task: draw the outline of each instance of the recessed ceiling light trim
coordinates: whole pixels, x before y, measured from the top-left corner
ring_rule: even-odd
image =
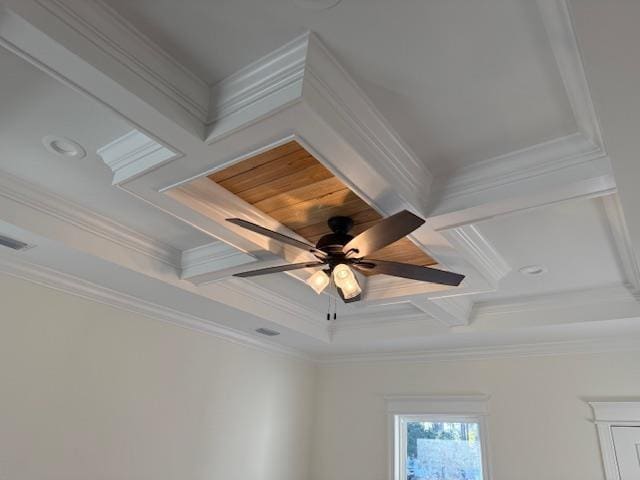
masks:
[[[80,144],[68,138],[54,135],[47,135],[42,140],[42,144],[50,153],[67,158],[84,158],[86,155],[86,151]]]
[[[546,267],[542,265],[529,265],[520,268],[519,271],[522,274],[526,276],[539,276],[544,274],[548,271]]]

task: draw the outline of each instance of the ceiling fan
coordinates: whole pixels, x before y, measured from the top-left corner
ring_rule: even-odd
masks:
[[[360,300],[362,291],[352,268],[366,273],[383,274],[451,286],[459,286],[465,275],[423,266],[365,258],[370,254],[402,238],[420,227],[426,221],[410,212],[405,210],[382,220],[370,228],[354,237],[348,233],[354,225],[351,217],[337,216],[329,218],[328,224],[332,232],[319,239],[315,246],[268,229],[248,221],[236,218],[226,219],[231,223],[259,234],[312,253],[319,260],[285,265],[238,273],[233,276],[240,277],[249,277],[306,268],[327,266],[326,268],[315,273],[306,281],[319,295],[330,283],[332,277],[339,294],[344,302],[348,303]]]

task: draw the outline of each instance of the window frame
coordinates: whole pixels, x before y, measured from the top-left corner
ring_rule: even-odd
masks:
[[[389,480],[406,480],[406,460],[407,434],[406,423],[413,421],[427,422],[472,423],[478,423],[482,464],[483,480],[491,480],[487,419],[488,413],[488,397],[483,395],[446,397],[404,395],[385,397],[389,424]]]

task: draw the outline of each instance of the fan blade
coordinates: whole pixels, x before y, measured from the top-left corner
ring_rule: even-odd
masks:
[[[228,218],[227,221],[243,228],[292,246],[299,248],[317,255],[326,256],[326,253],[318,249],[314,246],[287,236],[274,231],[270,230],[248,221],[236,218]]]
[[[383,274],[411,279],[444,285],[458,286],[466,276],[460,274],[428,267],[402,263],[378,260],[370,259],[365,259],[364,261],[352,264],[355,268],[376,274]]]
[[[336,285],[336,289],[339,295],[345,304],[359,301],[363,298],[361,293],[354,297],[347,299],[345,299],[342,290],[338,287]]]
[[[316,267],[321,266],[326,264],[323,262],[305,262],[303,263],[289,264],[244,272],[234,274],[233,276],[240,277],[250,277],[269,274],[293,270],[298,269]]]
[[[382,220],[377,224],[356,236],[343,247],[343,253],[355,252],[354,257],[363,257],[380,249],[402,238],[415,230],[426,221],[406,210],[405,210]]]

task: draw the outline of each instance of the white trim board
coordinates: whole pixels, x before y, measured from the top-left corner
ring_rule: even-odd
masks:
[[[229,273],[230,269],[257,261],[255,256],[239,250],[221,241],[214,242],[182,251],[181,260],[181,278],[188,279],[205,274],[215,273],[221,278]]]
[[[614,284],[591,288],[547,294],[531,295],[501,300],[486,302],[477,302],[474,306],[474,319],[492,316],[509,315],[527,312],[539,312],[557,309],[564,309],[574,307],[630,301],[634,298],[622,284]]]
[[[638,351],[640,347],[640,337],[603,337],[575,340],[570,340],[550,342],[526,343],[469,347],[460,347],[413,351],[400,351],[376,353],[352,354],[340,354],[316,357],[316,363],[329,367],[347,364],[392,363],[426,363],[472,361],[491,359],[550,356]]]
[[[403,415],[421,414],[428,415],[488,415],[489,411],[488,404],[489,396],[484,394],[466,395],[450,395],[444,396],[434,395],[405,394],[401,395],[384,395],[387,413]]]
[[[593,104],[576,36],[568,0],[537,0],[538,5],[551,47],[577,124],[580,131],[585,137],[601,150],[603,150],[603,145],[600,127]]]
[[[606,480],[625,480],[620,477],[616,455],[612,428],[618,426],[629,426],[640,427],[640,401],[592,401],[588,402],[592,409],[594,414],[594,422],[597,429],[604,470]]]
[[[130,178],[150,168],[161,164],[174,158],[177,154],[138,130],[133,130],[96,150],[97,154],[103,161],[113,172],[113,179],[112,183],[115,185],[119,184],[123,179]]]
[[[478,424],[480,436],[483,478],[488,480],[492,478],[491,472],[489,436],[486,418],[489,413],[488,403],[489,397],[484,395],[439,396],[422,395],[394,395],[385,397],[385,401],[388,420],[389,456],[389,480],[406,480],[406,452],[407,444],[406,426],[408,422],[417,421],[430,421],[469,422]]]
[[[439,187],[433,194],[429,222],[436,231],[445,231],[495,217],[570,200],[608,195],[615,192],[616,187],[609,159],[599,148],[595,147],[580,134],[574,134],[469,166],[435,182]]]
[[[620,269],[624,274],[629,291],[633,294],[636,299],[640,300],[640,264],[634,249],[618,195],[617,194],[603,197],[603,203],[611,234],[613,238],[618,256]]]

